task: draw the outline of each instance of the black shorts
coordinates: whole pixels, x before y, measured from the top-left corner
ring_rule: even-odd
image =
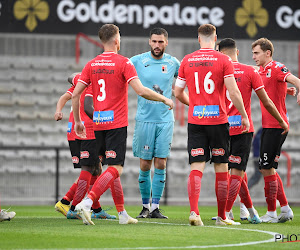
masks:
[[[260,156],[259,163],[260,169],[269,169],[273,168],[277,169],[281,151],[282,146],[287,136],[287,134],[282,135],[283,129],[275,128],[263,128],[261,138],[260,152]]]
[[[104,156],[103,160],[103,164],[109,165],[119,165],[124,166],[126,150],[127,132],[127,127],[122,127],[122,128],[100,131],[95,131],[95,135],[97,144],[97,151],[99,155],[103,155]]]
[[[228,165],[229,169],[234,168],[239,170],[246,171],[247,164],[249,157],[251,149],[253,135],[252,131],[251,133],[248,133],[230,136],[230,150],[229,163]]]
[[[69,145],[70,153],[71,151],[72,161],[74,168],[81,168],[80,161],[80,144],[81,144],[79,140],[76,140],[72,141],[68,141]]]
[[[98,155],[96,143],[96,141],[95,139],[89,140],[80,140],[76,139],[76,141],[80,141],[81,146],[80,147],[80,165],[83,166],[97,167],[98,166],[100,161],[99,159],[100,155]]]
[[[215,163],[228,163],[229,149],[229,125],[227,122],[226,124],[214,125],[202,125],[188,124],[188,143],[189,163],[200,162],[206,162],[210,160]]]

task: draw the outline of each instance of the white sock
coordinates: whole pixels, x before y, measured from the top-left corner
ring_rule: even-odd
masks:
[[[118,212],[119,217],[121,215],[128,217],[128,215],[126,211],[127,210],[122,210],[124,211]]]
[[[83,201],[83,206],[84,204],[85,209],[90,210],[91,210],[91,209],[93,202],[90,198],[86,197]]]
[[[148,208],[146,209],[150,210],[150,203],[146,204],[143,204],[143,207]]]
[[[225,210],[225,214],[226,218],[230,219],[229,216],[230,212],[226,212]]]
[[[159,204],[156,204],[152,203],[151,208],[151,212],[155,210],[157,207],[159,210]]]
[[[282,213],[286,213],[290,210],[290,206],[288,205],[281,207],[281,211]]]
[[[244,203],[240,203],[240,209],[247,210],[247,209]]]
[[[277,217],[277,212],[275,211],[267,211],[267,215],[268,215],[272,217]]]

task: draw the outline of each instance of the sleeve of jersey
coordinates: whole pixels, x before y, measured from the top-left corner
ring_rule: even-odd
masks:
[[[225,60],[224,58],[224,78],[230,77],[234,77],[234,68],[233,63],[228,59],[230,58],[226,58]]]
[[[257,70],[253,69],[252,76],[252,88],[253,88],[255,92],[265,87],[264,86],[262,79]]]
[[[90,63],[87,63],[83,69],[79,78],[78,81],[86,85],[89,85],[90,83]]]
[[[136,78],[138,78],[138,76],[135,68],[132,62],[128,59],[125,64],[124,70],[124,74],[126,81],[127,84],[132,80]]]
[[[182,62],[179,68],[178,73],[178,74],[175,84],[175,86],[182,88],[185,88],[186,84],[186,81],[184,71],[184,67]]]
[[[68,93],[72,96],[73,94],[73,92],[75,88],[75,86],[73,86],[69,88],[67,92]]]
[[[174,57],[174,60],[176,67],[175,75],[173,76],[177,77],[178,76],[178,72],[180,65],[180,63],[178,59]]]
[[[77,74],[72,80],[72,83],[75,87],[81,75],[81,73]]]
[[[278,71],[277,75],[277,79],[280,81],[285,82],[288,75],[292,74],[291,73],[284,64]]]

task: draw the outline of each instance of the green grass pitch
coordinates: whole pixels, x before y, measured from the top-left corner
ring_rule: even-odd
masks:
[[[282,224],[264,224],[254,225],[243,221],[241,226],[230,226],[216,227],[215,222],[210,219],[217,214],[217,207],[199,207],[202,219],[204,223],[205,227],[192,227],[188,225],[189,207],[185,206],[161,206],[165,213],[170,218],[166,220],[152,219],[140,219],[138,224],[134,225],[119,225],[118,221],[102,220],[94,220],[96,226],[89,226],[83,225],[81,220],[68,220],[58,212],[55,212],[53,206],[14,206],[11,210],[15,211],[18,215],[11,221],[0,222],[0,249],[203,249],[201,248],[228,249],[232,248],[239,249],[300,249],[300,211],[300,207],[293,207],[295,217],[293,221]],[[275,241],[274,233],[282,234],[285,236],[294,234],[298,237],[299,242],[287,242]],[[142,206],[127,206],[125,210],[134,218],[140,211]],[[239,221],[239,207],[234,207],[233,211],[237,221]],[[262,216],[266,211],[266,207],[255,207]],[[117,215],[115,208],[109,211],[109,213]],[[290,240],[295,241],[295,235]],[[250,242],[258,244],[249,245]],[[270,241],[266,243],[262,242]]]

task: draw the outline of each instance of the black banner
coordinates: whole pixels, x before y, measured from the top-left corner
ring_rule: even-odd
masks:
[[[166,28],[169,33],[170,37],[179,37],[184,38],[197,37],[197,29],[201,24],[210,23],[216,26],[219,37],[231,37],[237,39],[255,39],[261,37],[279,40],[300,40],[300,0],[275,1],[257,0],[244,0],[240,1],[232,0],[223,1],[209,0],[189,0],[181,1],[159,0],[144,1],[134,0],[85,0],[81,1],[67,0],[0,0],[0,32],[13,33],[39,33],[62,34],[75,34],[81,32],[91,35],[96,35],[100,26],[105,23],[113,23],[119,26],[122,36],[147,36],[150,29],[157,26]]]

